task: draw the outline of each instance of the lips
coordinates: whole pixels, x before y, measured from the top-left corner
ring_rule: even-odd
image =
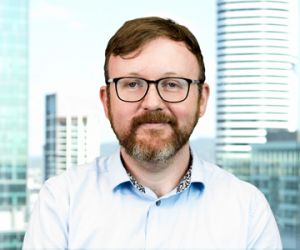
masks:
[[[156,123],[151,122],[149,123],[143,123],[138,126],[140,127],[153,128],[157,128],[164,127],[169,125],[169,123],[155,122]]]

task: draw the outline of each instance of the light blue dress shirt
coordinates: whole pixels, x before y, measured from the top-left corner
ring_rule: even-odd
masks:
[[[120,159],[119,151],[109,157],[97,158],[94,163],[71,169],[63,174],[48,180],[40,192],[39,198],[33,211],[24,240],[23,249],[149,249],[274,249],[282,249],[281,242],[277,226],[269,206],[262,193],[252,185],[238,179],[231,174],[216,166],[201,160],[193,153],[192,175],[190,186],[182,192],[177,193],[175,189],[163,197],[158,198],[152,190],[146,188],[144,194],[132,185]]]

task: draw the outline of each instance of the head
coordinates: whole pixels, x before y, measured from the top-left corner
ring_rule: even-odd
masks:
[[[165,19],[158,17],[145,17],[127,21],[114,35],[108,42],[105,52],[105,61],[104,68],[105,80],[107,81],[109,78],[108,64],[111,56],[126,56],[134,52],[138,54],[144,45],[157,38],[162,37],[178,42],[183,42],[186,46],[197,59],[199,66],[199,75],[198,79],[203,82],[205,81],[205,68],[201,51],[197,40],[195,37],[186,27],[179,24],[170,19]]]
[[[151,84],[145,97],[137,102],[125,102],[119,99],[116,90],[116,82],[101,88],[100,94],[106,114],[121,145],[130,156],[137,160],[152,162],[168,161],[173,156],[186,144],[200,116],[204,114],[209,90],[207,84],[203,84],[205,80],[205,70],[201,50],[195,37],[187,28],[171,20],[157,17],[147,17],[127,21],[110,40],[106,48],[104,69],[106,81],[120,77],[135,77],[150,80],[155,80],[167,77],[179,77],[198,80],[201,84],[190,84],[187,98],[181,102],[171,103],[164,101],[158,94],[157,88]]]

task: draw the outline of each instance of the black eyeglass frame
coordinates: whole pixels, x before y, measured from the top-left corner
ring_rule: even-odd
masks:
[[[138,102],[145,98],[149,90],[150,84],[155,84],[157,92],[161,99],[166,102],[171,103],[178,103],[182,102],[186,100],[189,94],[190,86],[192,84],[204,84],[204,81],[200,80],[193,80],[188,78],[178,77],[166,77],[155,80],[148,80],[143,78],[137,77],[119,77],[117,78],[108,79],[106,82],[107,86],[108,85],[111,83],[115,83],[116,89],[115,87],[117,95],[120,100],[125,102],[132,103]],[[186,95],[182,100],[178,101],[168,101],[166,100],[162,97],[158,88],[158,84],[161,80],[165,80],[166,79],[181,79],[187,81],[188,85],[188,87]],[[142,80],[146,82],[147,84],[147,88],[144,95],[139,99],[135,101],[130,101],[122,99],[119,95],[117,85],[119,81],[120,80],[125,78],[134,78]]]

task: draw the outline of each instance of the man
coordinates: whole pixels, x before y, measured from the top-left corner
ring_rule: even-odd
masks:
[[[61,175],[48,180],[41,191],[24,240],[24,249],[107,249],[114,248],[145,249],[281,249],[281,243],[276,223],[269,206],[263,195],[253,186],[240,180],[216,166],[202,160],[191,150],[188,141],[199,117],[204,115],[209,94],[209,87],[205,82],[205,71],[200,48],[196,39],[188,29],[170,20],[156,17],[148,17],[127,21],[109,41],[106,51],[105,70],[106,86],[101,87],[100,96],[107,117],[120,143],[120,150],[111,156],[96,159],[94,163],[72,169]]]

